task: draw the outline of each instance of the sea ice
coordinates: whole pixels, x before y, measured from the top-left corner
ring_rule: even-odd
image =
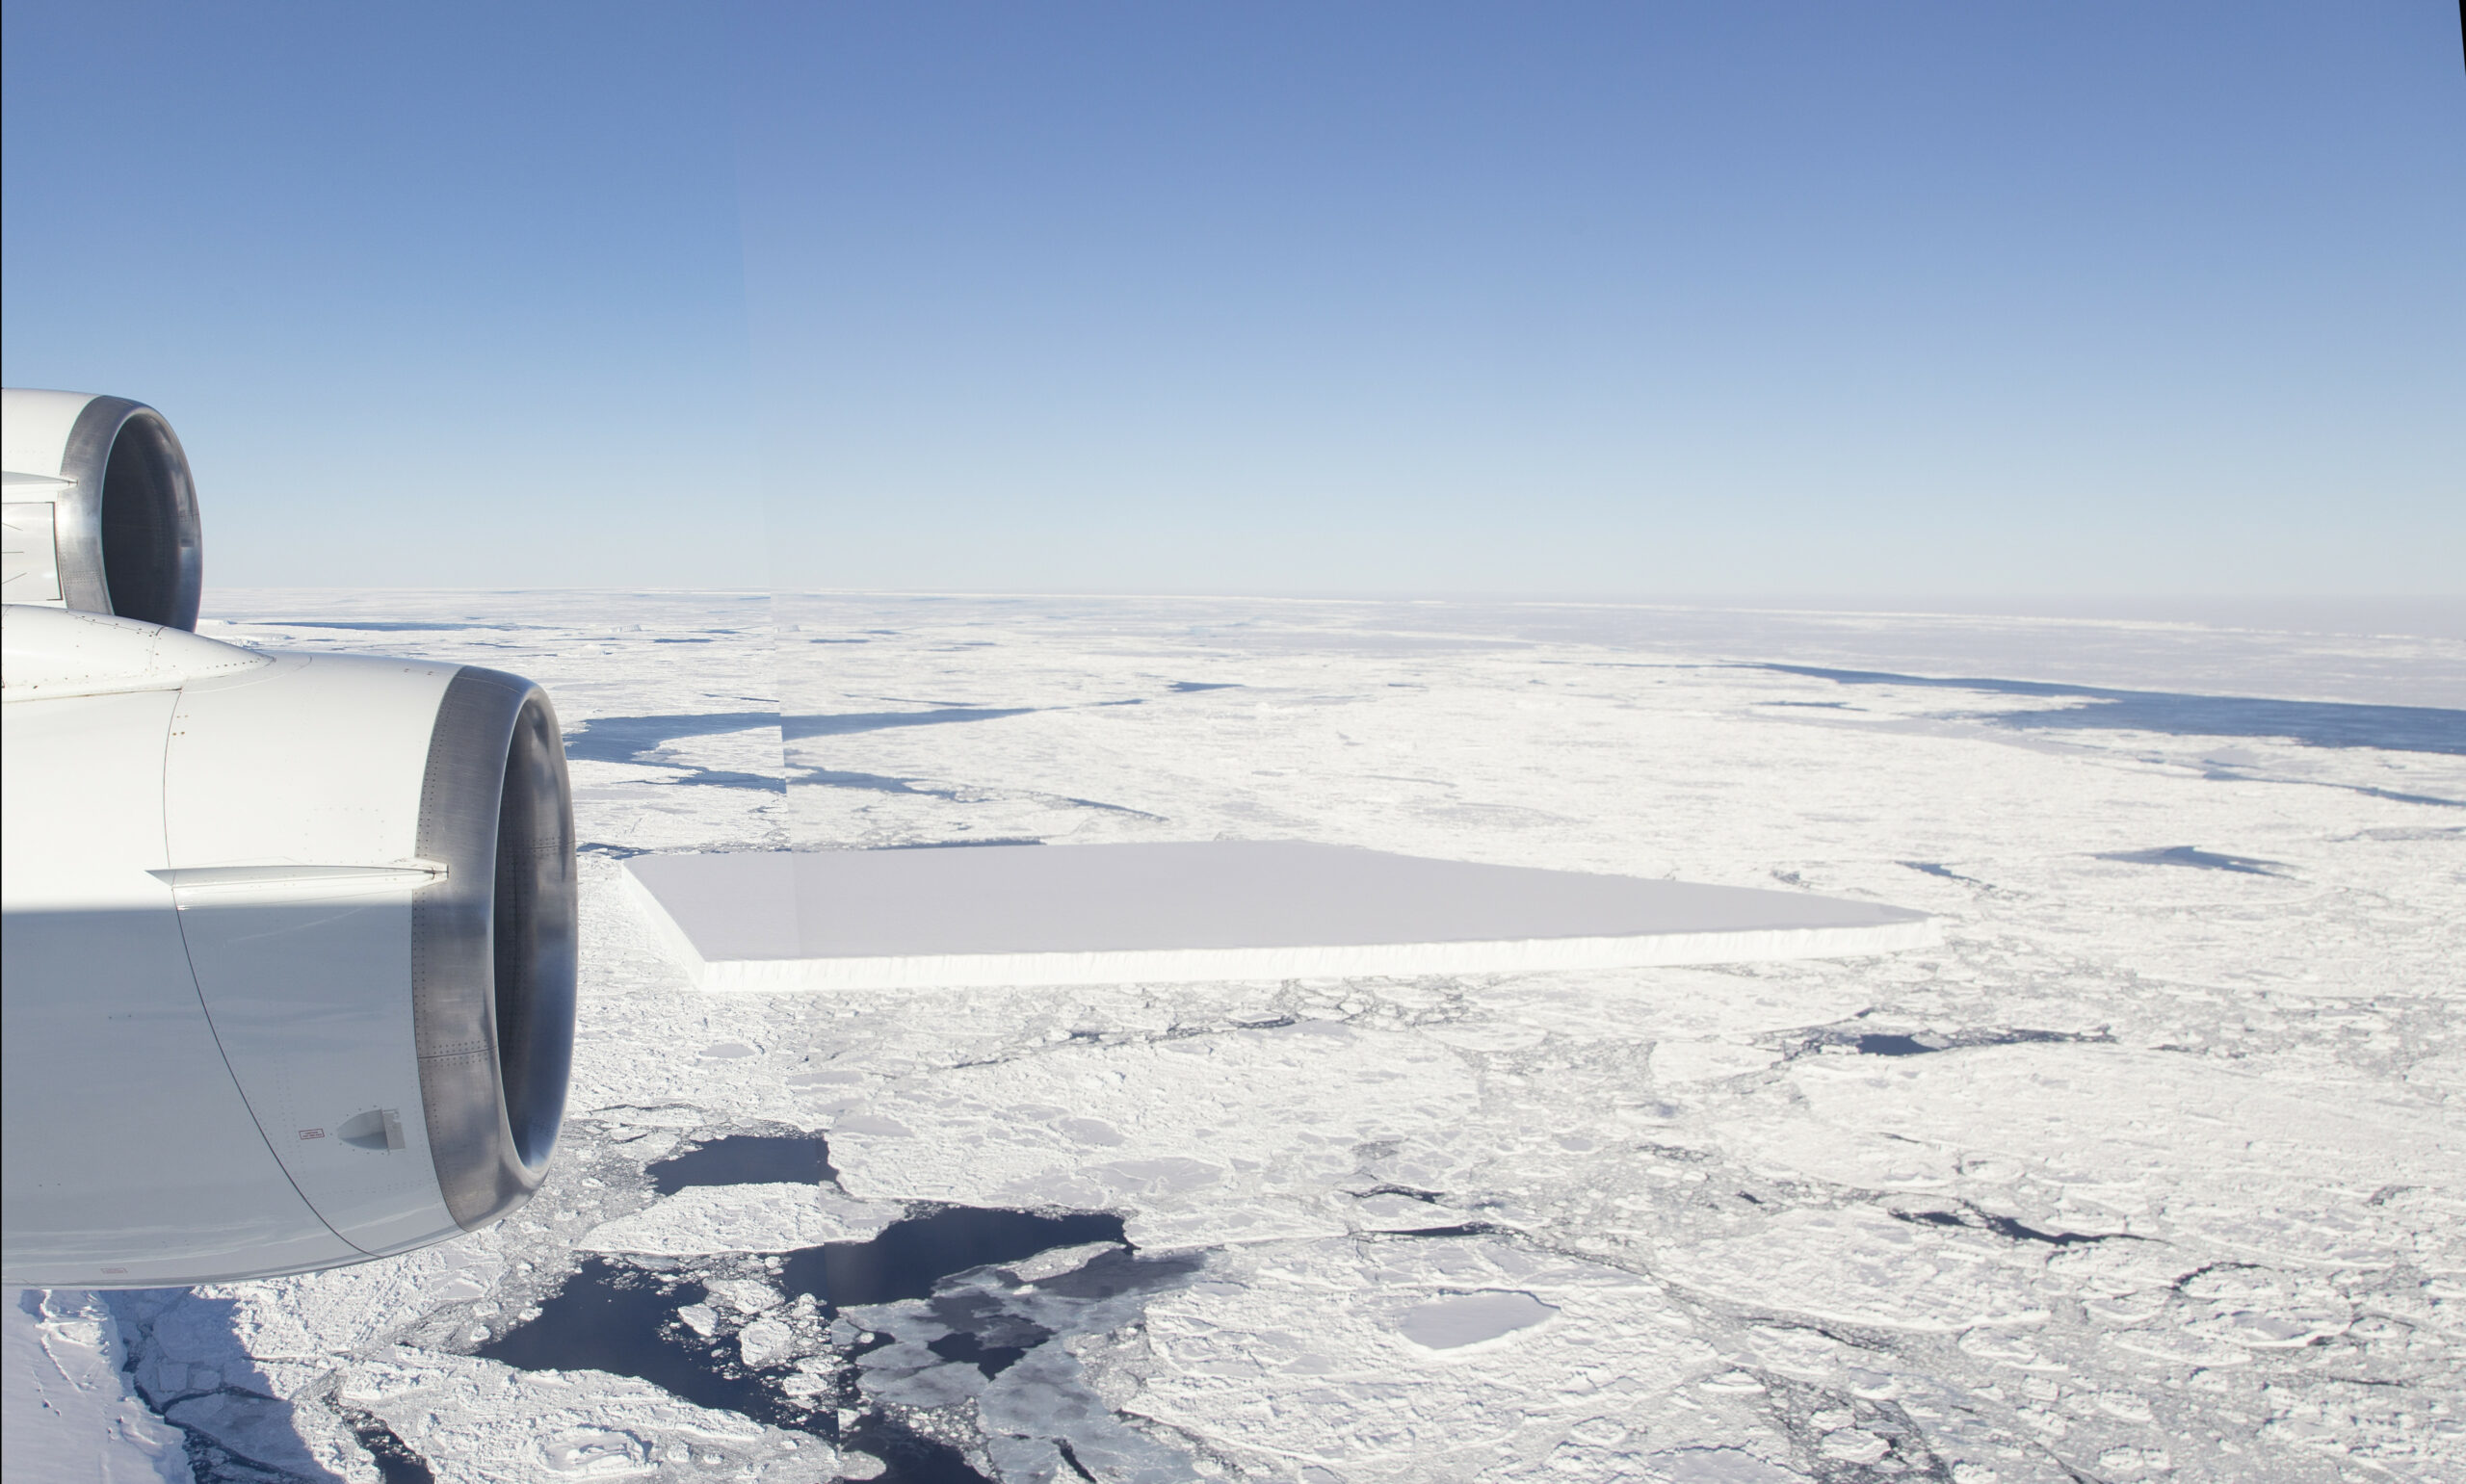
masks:
[[[2453,1113],[2466,1090],[2466,644],[2177,624],[1726,612],[1643,607],[1072,598],[223,592],[223,633],[328,652],[427,653],[537,675],[574,732],[586,950],[573,1112],[547,1185],[510,1221],[411,1258],[281,1282],[108,1297],[135,1393],[215,1482],[263,1479],[240,1459],[369,1484],[388,1434],[439,1479],[938,1477],[1164,1479],[1769,1484],[1790,1479],[2435,1481],[2466,1476],[2466,1193]],[[1885,957],[1707,967],[699,995],[627,897],[621,862],[661,853],[1314,840],[1427,857],[1848,897],[1937,914],[1941,945]],[[643,1282],[599,1359],[656,1343],[711,1407],[590,1363],[533,1372],[483,1355],[589,1272]],[[897,1299],[835,1314],[796,1279],[894,1215],[917,1224]],[[1533,1314],[1547,1317],[1464,1345],[1422,1344],[1416,1318]],[[2415,709],[2375,744],[2353,713],[2178,701],[2202,695]],[[727,1164],[766,1138],[820,1166],[819,1134],[841,1186]],[[932,1259],[931,1243],[974,1222],[1055,1235]],[[728,1183],[667,1187],[690,1147]],[[2182,846],[2269,872],[2184,867]],[[2141,695],[2048,697],[2012,681]],[[300,624],[433,623],[417,634]]]
[[[5,1335],[5,1429],[0,1429],[7,1477],[58,1484],[186,1484],[192,1478],[181,1434],[128,1392],[119,1373],[124,1350],[116,1322],[100,1297],[76,1290],[19,1289],[7,1292],[0,1329]]]
[[[747,1185],[693,1187],[663,1198],[643,1211],[592,1228],[577,1245],[587,1251],[683,1257],[730,1252],[781,1252],[834,1241],[868,1239],[900,1216],[904,1208],[896,1204],[853,1201],[832,1189],[794,1185]]]

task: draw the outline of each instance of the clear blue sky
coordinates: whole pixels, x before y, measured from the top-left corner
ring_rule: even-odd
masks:
[[[2466,593],[2466,77],[2450,4],[1770,5],[171,6],[12,2],[6,9],[6,378],[151,400],[181,429],[208,497],[211,581],[299,584],[803,586],[1117,590],[2041,595]]]

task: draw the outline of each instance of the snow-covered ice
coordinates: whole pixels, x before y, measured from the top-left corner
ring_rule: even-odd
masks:
[[[130,1393],[123,1381],[124,1346],[114,1316],[100,1296],[78,1290],[11,1290],[4,1315],[6,1423],[0,1430],[7,1478],[67,1484],[186,1484],[191,1477],[181,1434]]]
[[[56,1292],[10,1314],[13,1459],[21,1335],[39,1334],[62,1375],[125,1374],[142,1406],[89,1388],[93,1429],[181,1440],[199,1479],[938,1478],[1301,1481],[2437,1480],[2466,1476],[2466,643],[2192,625],[1541,605],[951,597],[229,592],[203,632],[263,645],[465,659],[541,679],[567,723],[585,859],[587,964],[571,1117],[556,1169],[534,1204],[499,1227],[397,1262],[291,1280],[96,1299]],[[1940,947],[1844,961],[1243,981],[698,993],[622,888],[620,863],[648,853],[1302,839],[1441,859],[1818,893],[1935,913]],[[816,1136],[807,1176],[763,1162]]]
[[[588,1234],[578,1244],[587,1251],[672,1256],[699,1256],[729,1252],[781,1252],[835,1241],[870,1239],[903,1213],[901,1205],[855,1202],[826,1187],[772,1184],[694,1188],[659,1199],[641,1211],[604,1223]]]

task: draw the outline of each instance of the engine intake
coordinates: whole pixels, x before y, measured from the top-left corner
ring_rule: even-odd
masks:
[[[195,627],[201,594],[201,529],[195,486],[186,456],[168,422],[152,408],[129,399],[11,389],[6,395],[4,429],[9,534],[7,600],[114,614],[185,630]]]
[[[535,686],[501,672],[465,666],[446,689],[431,739],[418,827],[418,855],[447,865],[446,878],[414,895],[411,913],[412,998],[423,1103],[438,1180],[447,1209],[463,1228],[474,1229],[516,1207],[537,1188],[558,1136],[568,1077],[575,1003],[576,885],[569,792],[560,732],[548,699]]]

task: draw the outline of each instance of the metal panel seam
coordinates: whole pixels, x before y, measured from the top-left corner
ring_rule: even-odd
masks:
[[[192,991],[196,994],[218,1054],[275,1168],[317,1222],[353,1251],[376,1257],[334,1227],[299,1185],[282,1159],[247,1089],[230,1063],[210,1005],[203,995],[188,938],[186,915],[181,909],[175,887],[171,891],[173,918],[180,933],[184,960],[189,966]],[[157,780],[166,863],[171,859],[170,829],[170,750],[173,731],[182,714],[176,699],[167,717],[163,767]]]

